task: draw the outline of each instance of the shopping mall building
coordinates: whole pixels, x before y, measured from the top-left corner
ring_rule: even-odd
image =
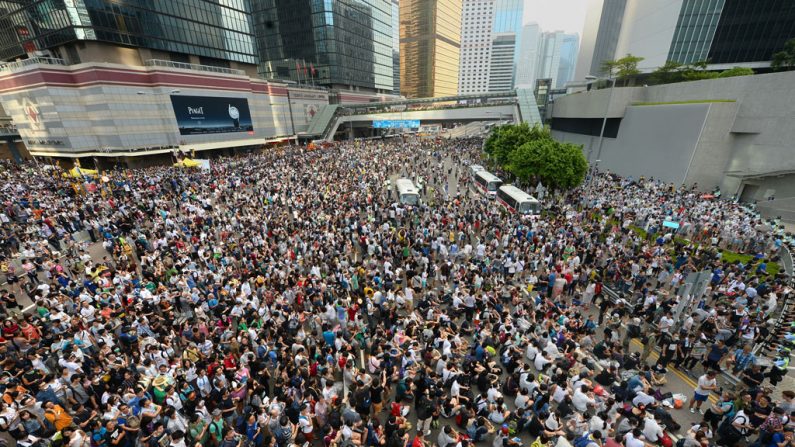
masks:
[[[375,64],[376,50],[325,52],[311,29],[297,36],[286,23],[278,23],[283,14],[255,0],[183,0],[145,5],[135,2],[73,0],[48,2],[49,7],[0,1],[0,15],[0,71],[0,103],[7,117],[0,113],[0,157],[85,158],[101,164],[105,162],[137,165],[168,160],[177,149],[187,153],[207,151],[232,153],[298,139],[324,105],[391,100],[391,64],[388,79],[381,79],[387,70]],[[346,26],[343,17],[363,17],[335,8],[324,29],[328,31]]]

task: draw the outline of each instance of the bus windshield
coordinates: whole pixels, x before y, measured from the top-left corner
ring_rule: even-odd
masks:
[[[416,194],[402,194],[401,197],[401,201],[403,204],[410,205],[417,205],[417,204],[419,200],[419,196]]]
[[[534,214],[538,213],[538,204],[534,202],[527,201],[519,204],[519,208],[518,210],[519,212],[524,214],[526,213],[530,213]]]

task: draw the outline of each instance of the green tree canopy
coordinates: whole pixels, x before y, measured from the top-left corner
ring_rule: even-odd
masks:
[[[617,71],[616,76],[620,79],[624,79],[635,76],[641,73],[637,65],[646,58],[635,56],[631,54],[627,54],[627,55],[615,61]]]
[[[518,125],[508,125],[496,127],[484,144],[484,151],[491,156],[493,161],[502,166],[508,163],[510,153],[525,143],[532,140],[551,138],[547,130],[538,126],[530,127],[526,122]]]
[[[663,65],[659,67],[650,74],[650,81],[654,84],[665,84],[669,83],[680,82],[682,78],[682,73],[683,64],[679,62],[669,60]]]
[[[581,184],[585,177],[588,168],[588,164],[580,146],[569,143],[563,143],[556,141],[549,136],[549,132],[544,132],[545,137],[532,139],[517,148],[509,154],[505,169],[524,183],[539,181],[554,188],[569,189]]]
[[[753,69],[746,67],[733,67],[733,68],[725,70],[719,73],[718,77],[723,78],[733,77],[738,76],[744,76],[753,75],[754,73]]]
[[[778,70],[789,70],[795,68],[795,37],[786,42],[782,51],[777,52],[772,55],[771,67]]]

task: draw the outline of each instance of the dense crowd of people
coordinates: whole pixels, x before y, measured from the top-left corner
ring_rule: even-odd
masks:
[[[98,177],[66,178],[58,167],[4,164],[0,170],[1,272],[7,283],[0,291],[0,310],[5,317],[0,340],[0,440],[7,445],[60,445],[72,447],[297,446],[350,447],[460,447],[489,444],[496,447],[567,445],[579,447],[672,445],[670,433],[678,433],[677,447],[733,446],[746,442],[762,447],[791,447],[795,393],[786,390],[776,399],[772,389],[787,373],[791,333],[772,324],[791,291],[784,275],[767,271],[782,240],[739,205],[655,181],[598,174],[577,191],[546,197],[543,216],[519,217],[473,191],[467,166],[480,160],[481,140],[357,141],[314,152],[293,147],[261,154],[213,160],[211,170],[164,167],[110,171]],[[388,180],[407,176],[423,186],[420,206],[403,206]],[[692,300],[677,294],[689,274],[706,268],[712,272],[704,299]],[[692,396],[671,395],[664,386],[671,368],[694,374],[698,381]],[[703,422],[679,428],[673,408],[703,413]],[[720,388],[718,370],[730,371],[740,382],[733,390]],[[723,258],[723,248],[754,255],[750,263]],[[771,348],[766,357],[751,350],[764,342]],[[644,347],[632,350],[633,338]],[[663,222],[677,222],[677,232]]]

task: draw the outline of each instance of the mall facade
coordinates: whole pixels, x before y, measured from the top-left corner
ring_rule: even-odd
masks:
[[[0,1],[0,73],[0,134],[0,157],[24,158],[28,157],[89,158],[101,164],[103,159],[123,160],[128,164],[148,163],[144,158],[168,158],[176,151],[190,152],[213,151],[227,153],[300,139],[313,118],[325,105],[376,102],[392,99],[392,51],[361,46],[362,39],[335,40],[349,23],[335,18],[355,16],[358,21],[375,23],[382,39],[391,39],[391,8],[362,7],[358,2],[335,2],[331,11],[311,11],[330,20],[303,45],[290,45],[289,16],[278,12],[288,11],[292,2],[269,0],[178,0],[163,2],[142,2],[126,0],[54,0],[36,3]],[[263,65],[289,67],[285,72],[262,72]],[[284,44],[277,50],[262,43],[270,37]],[[372,64],[373,58],[389,62]]]
[[[116,64],[89,63],[65,66],[56,59],[29,59],[16,64],[8,64],[0,74],[0,102],[15,124],[21,138],[31,155],[39,157],[136,157],[168,153],[256,147],[285,140],[306,130],[308,124],[321,107],[329,103],[329,92],[249,77],[242,71],[205,66],[176,64],[168,61],[151,61],[140,67]]]

